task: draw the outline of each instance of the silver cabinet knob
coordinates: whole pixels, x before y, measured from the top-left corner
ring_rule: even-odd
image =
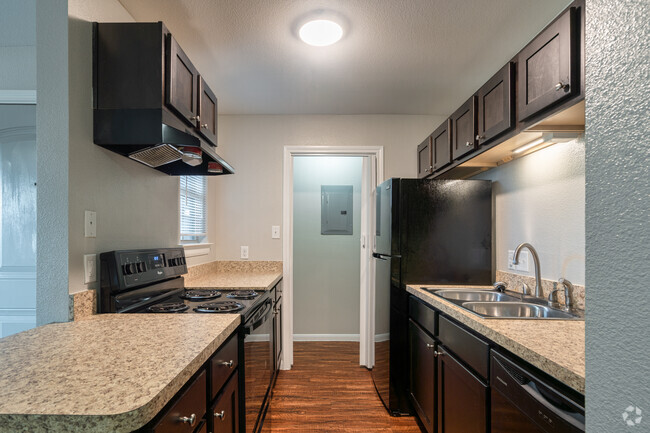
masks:
[[[206,129],[208,128],[208,124],[206,122],[205,124],[201,124],[201,128]]]
[[[429,348],[434,348],[435,346],[435,345],[427,343],[426,342],[426,347]]]
[[[225,417],[225,411],[223,410],[220,412],[215,412],[214,415],[215,418],[219,418],[222,421],[224,421]]]
[[[200,121],[200,116],[196,115],[198,116],[194,116],[190,117],[190,120],[193,121]]]
[[[194,413],[189,416],[191,417],[180,417],[179,420],[182,423],[188,423],[192,427],[195,425],[196,421],[196,416]]]
[[[224,366],[231,368],[232,368],[234,364],[233,360],[229,360],[231,361],[225,361],[221,362],[221,365]]]
[[[472,143],[471,143],[468,141],[465,143],[466,147],[471,147],[472,145]]]
[[[559,82],[555,85],[555,89],[556,91],[565,90],[565,91],[569,90],[570,85],[568,84],[564,84],[563,82]]]
[[[485,139],[485,135],[476,135],[476,140],[480,140]]]
[[[434,356],[436,357],[445,355],[444,354],[444,352],[442,352],[434,351]]]

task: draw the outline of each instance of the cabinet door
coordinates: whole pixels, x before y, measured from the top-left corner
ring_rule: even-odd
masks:
[[[198,72],[189,59],[172,36],[168,34],[166,46],[166,84],[165,103],[172,108],[193,126],[197,126],[197,115],[198,105],[197,100]]]
[[[477,125],[476,108],[477,100],[476,96],[473,96],[460,107],[451,117],[452,127],[452,153],[453,159],[458,159],[476,149],[476,135]]]
[[[483,86],[478,90],[478,133],[477,138],[479,145],[486,143],[496,136],[510,129],[514,126],[514,70],[513,63],[509,62]]]
[[[418,168],[418,178],[424,178],[432,173],[432,149],[431,145],[432,141],[432,137],[428,136],[417,148]]]
[[[576,45],[578,39],[575,22],[576,10],[571,8],[541,33],[527,46],[520,53],[517,58],[518,68],[518,113],[519,121],[526,119],[555,103],[574,94],[578,91],[579,57],[579,50]]]
[[[438,346],[437,401],[438,433],[483,433],[487,432],[487,409],[488,387],[480,379],[475,376],[441,346]]]
[[[425,427],[428,433],[433,433],[435,429],[435,372],[436,366],[434,357],[434,353],[436,348],[434,339],[421,329],[413,320],[409,319],[409,337],[410,345],[409,349],[410,357],[410,396],[419,418],[422,423]]]
[[[451,120],[449,119],[435,130],[431,137],[432,145],[432,163],[433,171],[443,168],[451,162]]]
[[[238,373],[236,372],[224,387],[208,414],[208,418],[210,418],[212,428],[209,430],[213,433],[239,433],[239,397],[238,388],[239,384]]]
[[[274,331],[274,338],[273,343],[275,355],[275,363],[274,368],[276,375],[280,368],[282,351],[282,299],[281,297],[276,300],[274,311],[274,319],[273,323]]]
[[[206,372],[202,371],[197,377],[178,398],[177,402],[164,413],[161,419],[152,429],[152,433],[192,433],[198,425],[206,410],[207,378]]]
[[[217,98],[207,85],[202,77],[199,77],[198,84],[198,114],[199,118],[198,123],[199,132],[212,145],[217,146]]]

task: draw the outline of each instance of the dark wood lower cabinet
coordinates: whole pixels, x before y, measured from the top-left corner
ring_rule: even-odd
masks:
[[[438,354],[437,359],[437,382],[437,403],[438,433],[487,433],[488,417],[487,407],[488,399],[488,385],[467,369],[453,356],[440,345],[437,350]]]
[[[436,365],[434,356],[436,347],[435,340],[417,325],[413,320],[409,320],[410,362],[410,369],[411,373],[410,384],[410,394],[411,400],[420,420],[428,433],[433,433],[435,430],[435,403]]]
[[[175,404],[170,408],[155,426],[151,430],[152,433],[193,433],[205,414],[206,404],[207,374],[204,369],[179,397]]]
[[[239,394],[238,390],[239,386],[238,373],[236,372],[230,379],[223,389],[218,397],[210,409],[208,413],[210,429],[210,433],[239,433]]]

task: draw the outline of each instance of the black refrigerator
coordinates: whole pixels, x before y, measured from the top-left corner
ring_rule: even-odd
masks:
[[[408,297],[406,284],[437,284],[482,285],[492,283],[492,212],[491,181],[475,180],[444,180],[391,178],[377,187],[376,202],[376,228],[373,256],[375,264],[375,363],[371,371],[376,389],[387,410],[393,415],[412,413],[408,395],[409,380]]]

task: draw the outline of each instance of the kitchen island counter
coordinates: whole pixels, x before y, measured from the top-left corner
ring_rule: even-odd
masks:
[[[407,291],[454,319],[487,338],[558,380],[584,394],[585,390],[585,321],[549,320],[495,319],[484,319],[423,289],[423,287],[436,288],[461,288],[446,286],[426,286],[412,285],[407,287]]]
[[[0,432],[129,432],[143,426],[155,416],[202,366],[217,349],[240,325],[240,314],[213,315],[181,314],[101,314],[82,321],[46,325],[14,335],[0,339]]]

